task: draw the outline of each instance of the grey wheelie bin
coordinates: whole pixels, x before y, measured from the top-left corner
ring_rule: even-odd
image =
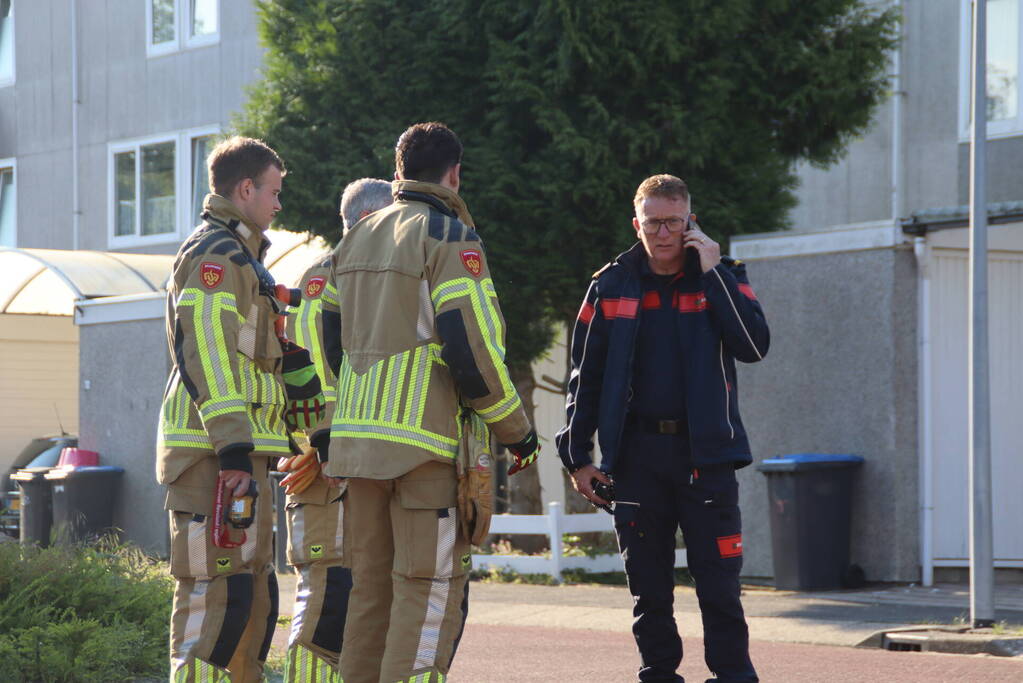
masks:
[[[51,483],[44,477],[53,467],[35,467],[19,470],[12,474],[11,478],[20,487],[20,542],[24,545],[35,544],[45,548],[49,545],[53,516]]]
[[[764,460],[757,467],[767,477],[775,584],[780,589],[806,591],[842,588],[850,569],[849,557],[850,553],[851,501],[854,474],[864,461],[862,457],[853,455],[797,454]]]
[[[124,473],[123,468],[108,466],[88,466],[73,468],[57,468],[45,475],[53,487],[53,524],[57,541],[64,543],[73,543],[87,540],[113,530],[113,512],[119,485]]]

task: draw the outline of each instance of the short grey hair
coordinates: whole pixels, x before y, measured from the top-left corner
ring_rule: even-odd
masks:
[[[340,205],[340,214],[342,218],[344,234],[359,221],[363,213],[372,213],[393,203],[391,183],[384,180],[373,178],[363,178],[354,181],[347,185],[343,192]]]

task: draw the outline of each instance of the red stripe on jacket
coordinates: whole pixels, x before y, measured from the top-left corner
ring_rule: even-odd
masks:
[[[659,292],[651,290],[644,293],[642,300],[642,308],[645,310],[661,308]]]
[[[757,301],[757,298],[752,287],[748,284],[742,283],[738,283],[738,288],[742,294],[744,294],[749,300]]]
[[[584,301],[578,315],[578,320],[584,324],[589,324],[595,312],[594,306],[590,303]]]
[[[623,298],[617,299],[606,299],[601,301],[602,313],[606,319],[612,319],[618,317],[636,319],[640,300],[633,298]]]
[[[676,293],[674,304],[678,311],[682,313],[694,313],[703,311],[708,308],[708,303],[704,292],[697,292],[695,293]]]

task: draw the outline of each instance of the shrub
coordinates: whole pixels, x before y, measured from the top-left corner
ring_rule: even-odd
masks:
[[[123,680],[146,675],[165,676],[168,632],[173,584],[165,569],[135,548],[104,541],[93,547],[24,548],[16,544],[0,544],[0,681],[48,681],[74,683]]]

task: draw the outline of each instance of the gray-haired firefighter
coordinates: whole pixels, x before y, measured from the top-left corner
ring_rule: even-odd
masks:
[[[286,399],[282,370],[284,352],[275,326],[280,311],[270,296],[273,283],[262,264],[269,243],[263,234],[278,211],[284,166],[277,154],[260,141],[235,136],[217,145],[207,160],[212,194],[205,197],[203,222],[182,245],[175,261],[167,299],[167,335],[172,364],[161,411],[157,458],[157,480],[166,486],[171,538],[171,572],[176,581],[171,624],[171,682],[260,681],[277,618],[277,586],[272,558],[272,516],[267,475],[272,459],[292,452],[284,420]]]
[[[482,247],[465,204],[458,195],[462,147],[454,133],[440,123],[415,124],[401,135],[396,149],[395,203],[355,224],[332,255],[334,293],[328,289],[323,305],[325,351],[338,379],[337,401],[331,425],[329,475],[349,478],[345,504],[353,581],[341,659],[341,674],[345,683],[443,682],[462,627],[467,575],[471,562],[469,533],[459,532],[455,460],[464,431],[461,401],[479,416],[516,459],[511,474],[531,465],[538,455],[538,443],[504,363],[504,325]]]
[[[341,499],[347,483],[328,479],[321,474],[321,464],[329,458],[329,429],[313,435],[312,430],[316,426],[319,406],[299,403],[291,405],[288,418],[291,427],[306,433],[311,439],[319,457],[310,450],[281,462],[279,468],[289,473],[283,483],[287,490],[288,560],[298,575],[288,649],[285,662],[285,683],[333,683],[339,680],[337,670],[352,580],[351,572],[345,565],[343,546],[345,518]],[[287,320],[289,338],[310,351],[327,405],[333,406],[336,380],[322,351],[322,297],[330,279],[331,260],[327,259],[315,264],[304,273],[297,288],[302,297],[300,305]],[[392,203],[390,182],[367,178],[350,183],[343,192],[340,210],[345,231],[365,216]]]

